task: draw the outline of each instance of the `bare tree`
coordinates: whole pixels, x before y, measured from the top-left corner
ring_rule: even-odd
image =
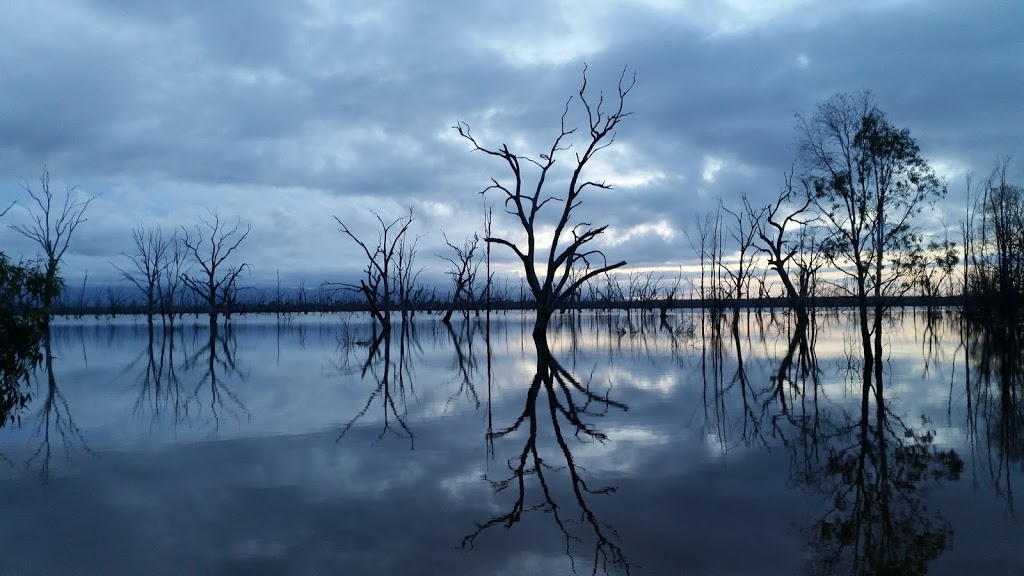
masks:
[[[415,260],[417,252],[418,237],[407,243],[407,236],[403,234],[399,242],[395,266],[397,285],[397,294],[403,320],[414,313],[414,304],[423,297],[424,288],[418,285],[418,278],[423,269],[415,267]]]
[[[468,318],[469,308],[474,299],[474,292],[473,285],[481,263],[475,256],[480,237],[476,234],[466,240],[462,246],[455,245],[442,233],[448,247],[454,251],[454,257],[438,256],[450,263],[451,267],[446,273],[452,278],[454,289],[450,303],[442,320],[445,324],[450,323],[451,317],[455,309],[463,302],[466,306],[466,314]]]
[[[182,279],[187,275],[186,264],[187,255],[182,241],[175,235],[165,251],[165,258],[162,270],[162,280],[157,283],[159,307],[165,322],[169,322],[173,326],[175,306],[182,292]]]
[[[48,169],[44,168],[40,178],[40,191],[36,191],[25,181],[21,186],[35,203],[37,208],[28,208],[33,223],[29,225],[11,224],[11,229],[36,242],[42,249],[46,257],[45,275],[46,279],[46,290],[43,296],[43,309],[45,316],[49,317],[53,303],[60,293],[61,284],[58,273],[61,260],[68,248],[72,236],[76,228],[85,221],[84,212],[96,196],[82,197],[76,194],[78,188],[70,185],[65,189],[63,201],[54,202],[54,194],[51,188]]]
[[[400,217],[386,224],[379,214],[373,213],[380,226],[376,245],[371,249],[369,245],[357,237],[344,222],[335,216],[341,231],[351,238],[364,252],[368,261],[364,270],[365,276],[358,285],[344,283],[345,287],[363,294],[373,317],[377,319],[384,330],[390,330],[390,315],[398,289],[401,272],[399,262],[407,263],[411,267],[412,258],[402,254],[406,249],[405,236],[414,220],[411,207],[407,215]],[[409,245],[414,248],[415,243]]]
[[[227,272],[223,273],[223,265],[250,233],[251,227],[246,225],[243,231],[240,219],[231,229],[224,224],[216,211],[208,211],[209,217],[198,217],[203,226],[195,225],[194,231],[190,233],[188,228],[182,227],[183,236],[181,240],[185,253],[201,271],[194,276],[186,274],[181,276],[181,280],[194,294],[199,301],[205,303],[209,314],[211,325],[215,325],[223,304],[224,288],[231,285],[242,271],[249,267],[246,263],[228,268]]]
[[[722,268],[729,277],[733,296],[733,306],[734,312],[738,312],[742,300],[749,295],[749,285],[752,275],[754,251],[752,252],[757,231],[756,224],[756,219],[749,215],[743,210],[732,211],[720,202],[720,209],[734,218],[736,224],[730,230],[730,236],[735,243],[736,255],[735,265],[728,266],[722,261]]]
[[[130,260],[135,270],[126,270],[115,264],[113,265],[123,276],[127,280],[137,287],[143,294],[148,324],[152,325],[154,315],[157,311],[160,303],[160,284],[166,256],[169,247],[176,242],[176,237],[165,238],[161,229],[146,229],[140,224],[131,231],[136,250],[131,254],[125,253],[121,254]]]
[[[1024,187],[1010,183],[1006,178],[1011,158],[1007,156],[998,160],[994,171],[983,185],[972,209],[965,230],[965,245],[969,250],[971,267],[965,270],[970,311],[974,314],[984,314],[1011,323],[1016,322],[1024,305],[1024,244],[1021,231],[1024,226]]]
[[[567,99],[561,118],[560,132],[546,153],[541,153],[537,159],[512,152],[506,143],[495,149],[483,147],[471,133],[469,124],[460,121],[454,128],[460,135],[471,143],[474,150],[501,159],[512,172],[512,184],[504,184],[493,178],[483,193],[495,190],[503,194],[506,211],[517,218],[526,235],[525,247],[503,237],[487,236],[484,241],[508,246],[523,263],[526,280],[534,299],[537,314],[535,331],[545,332],[552,313],[569,300],[588,279],[625,265],[625,261],[609,264],[602,251],[588,248],[588,244],[604,232],[608,225],[593,228],[586,221],[570,225],[572,213],[582,202],[580,196],[586,188],[612,189],[606,182],[589,180],[583,176],[584,170],[596,153],[613,143],[616,128],[621,120],[630,114],[624,110],[625,100],[635,83],[635,73],[630,79],[624,69],[618,84],[617,103],[613,102],[611,111],[607,110],[603,92],[595,102],[587,94],[587,75],[584,66],[582,86],[577,94],[587,117],[589,130],[582,152],[577,152],[565,196],[561,198],[547,194],[544,187],[557,155],[572,147],[564,141],[576,132],[576,128],[567,128],[566,121],[574,97]],[[550,246],[537,247],[537,229],[540,210],[550,202],[562,207],[554,228]],[[535,183],[531,188],[524,180],[524,164],[531,164],[540,171]]]
[[[793,187],[793,176],[792,172],[785,176],[785,185],[774,203],[765,205],[755,209],[744,194],[743,200],[746,212],[755,226],[757,236],[760,240],[757,249],[768,255],[767,265],[776,272],[786,291],[786,296],[791,308],[797,316],[799,325],[806,325],[808,321],[806,290],[797,288],[790,277],[788,263],[801,252],[801,243],[795,243],[786,236],[787,228],[792,232],[791,225],[805,226],[808,222],[804,217],[813,201],[812,195],[808,193],[808,180],[802,181],[804,191],[801,201]],[[790,203],[799,203],[791,208]]]

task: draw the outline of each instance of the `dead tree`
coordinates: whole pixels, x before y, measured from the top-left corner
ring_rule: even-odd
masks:
[[[500,148],[486,148],[471,134],[469,125],[461,121],[453,128],[473,145],[473,150],[501,159],[512,172],[512,183],[503,183],[493,178],[482,194],[495,190],[503,194],[506,211],[517,218],[526,236],[525,246],[502,237],[486,236],[485,242],[504,245],[513,251],[523,265],[526,280],[535,302],[536,316],[535,332],[544,332],[554,311],[565,304],[590,278],[625,265],[625,261],[609,264],[602,251],[588,248],[588,244],[604,232],[608,225],[592,228],[589,222],[570,224],[572,213],[581,203],[581,194],[588,188],[611,190],[610,184],[586,179],[582,173],[595,154],[613,143],[616,128],[621,120],[630,114],[624,110],[625,100],[635,83],[635,75],[627,77],[625,68],[619,80],[616,101],[609,112],[602,92],[595,103],[587,94],[586,66],[584,67],[582,86],[577,94],[587,117],[589,132],[584,139],[583,151],[575,153],[575,160],[564,197],[556,197],[545,192],[545,184],[558,154],[572,147],[564,141],[576,132],[576,128],[567,128],[566,123],[573,97],[567,100],[561,117],[560,132],[547,152],[535,158],[514,153],[503,143]],[[537,246],[537,230],[539,213],[549,202],[561,207],[560,215],[554,227],[550,246]],[[532,165],[540,172],[532,187],[525,181],[524,169]]]
[[[476,233],[461,246],[453,245],[444,234],[445,243],[455,252],[454,257],[440,255],[438,256],[451,264],[451,268],[446,272],[452,279],[454,286],[454,291],[448,308],[441,321],[446,324],[450,323],[451,317],[456,308],[463,302],[466,306],[466,315],[468,319],[469,307],[474,299],[474,291],[473,286],[481,262],[475,258],[475,253],[478,247],[479,237]]]
[[[417,237],[407,244],[406,236],[403,234],[399,242],[395,271],[396,273],[398,298],[403,320],[414,314],[413,304],[422,298],[425,289],[418,285],[418,278],[423,269],[417,269],[414,264],[417,253],[416,248],[420,237]]]
[[[160,305],[160,290],[159,285],[161,281],[163,268],[166,264],[165,260],[168,249],[176,240],[175,236],[166,239],[160,229],[151,229],[147,230],[140,224],[131,231],[136,251],[131,254],[125,253],[121,254],[130,260],[135,270],[126,270],[114,263],[114,266],[122,275],[126,279],[139,289],[143,294],[148,324],[153,325],[153,317]]]
[[[10,228],[36,243],[41,247],[46,258],[45,269],[46,289],[43,295],[42,305],[45,316],[49,318],[53,302],[60,295],[61,283],[58,273],[61,260],[68,248],[71,237],[78,226],[85,221],[84,212],[96,196],[82,197],[72,200],[72,196],[77,196],[77,187],[69,186],[65,189],[63,202],[54,203],[54,194],[50,186],[49,171],[44,167],[40,180],[40,191],[36,192],[26,181],[21,186],[35,203],[38,209],[28,208],[32,221],[31,225],[12,224]]]
[[[181,277],[182,281],[194,294],[199,301],[205,303],[208,311],[211,325],[215,325],[223,304],[224,288],[234,282],[241,271],[248,268],[248,264],[244,263],[229,268],[227,273],[221,273],[225,262],[249,234],[251,227],[247,225],[243,231],[240,219],[230,230],[221,220],[217,212],[209,211],[210,218],[198,217],[203,226],[196,225],[193,233],[182,226],[183,236],[181,240],[187,254],[200,269],[195,276],[186,274]]]
[[[344,288],[363,293],[371,314],[381,325],[383,330],[390,330],[390,316],[399,285],[398,277],[402,274],[398,262],[411,263],[412,259],[402,254],[405,249],[405,236],[414,220],[411,207],[407,215],[400,217],[386,224],[379,214],[373,213],[380,226],[378,233],[376,245],[371,249],[369,245],[357,237],[339,218],[335,216],[341,231],[351,238],[363,251],[368,261],[364,270],[365,277],[360,280],[359,284],[343,284]]]
[[[800,290],[794,284],[789,274],[788,264],[801,250],[801,244],[792,242],[786,236],[787,228],[792,225],[804,226],[809,222],[803,219],[812,203],[812,196],[807,193],[808,182],[803,180],[804,192],[798,196],[794,195],[793,176],[791,172],[785,176],[785,185],[774,203],[754,208],[745,195],[743,199],[746,213],[755,224],[757,236],[761,242],[756,246],[758,250],[768,255],[768,266],[776,272],[786,291],[786,296],[791,308],[797,316],[799,326],[804,326],[808,323],[806,284],[802,280]],[[790,203],[802,197],[802,201],[795,209],[784,210]]]
[[[738,312],[744,298],[749,296],[749,285],[752,274],[754,252],[750,249],[753,247],[756,235],[756,219],[747,215],[745,211],[739,210],[734,212],[720,202],[720,209],[734,218],[736,224],[730,231],[731,238],[736,242],[735,246],[737,258],[734,266],[726,266],[723,261],[721,267],[726,273],[732,286],[730,290],[733,296],[733,308],[734,314]]]
[[[164,262],[162,269],[162,279],[157,283],[159,310],[164,319],[164,322],[173,325],[175,306],[182,292],[182,278],[187,274],[186,265],[187,255],[182,241],[175,235],[165,251]]]

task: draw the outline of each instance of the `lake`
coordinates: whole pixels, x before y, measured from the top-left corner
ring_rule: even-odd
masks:
[[[212,333],[204,319],[182,319],[173,331],[149,330],[143,319],[57,320],[51,329],[50,358],[31,381],[32,402],[0,430],[0,547],[3,574],[573,574],[1024,574],[1024,534],[1016,500],[1024,485],[1024,386],[1020,343],[967,326],[955,311],[905,310],[887,320],[884,384],[864,395],[853,314],[820,311],[812,330],[797,339],[785,314],[747,312],[717,320],[693,310],[667,316],[590,312],[557,316],[545,342],[533,339],[531,319],[503,313],[445,324],[425,314],[383,336],[360,314],[236,318]]]

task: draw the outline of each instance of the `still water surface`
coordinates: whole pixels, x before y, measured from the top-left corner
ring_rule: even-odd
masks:
[[[187,324],[167,333],[132,319],[58,322],[51,330],[52,365],[41,367],[33,383],[33,400],[16,421],[0,429],[0,544],[3,574],[586,574],[869,574],[1024,574],[1024,534],[1014,498],[1024,487],[1024,405],[1020,347],[1006,349],[964,329],[956,314],[901,313],[888,325],[884,395],[862,396],[858,352],[847,313],[822,315],[805,342],[794,341],[785,316],[744,314],[716,325],[696,311],[667,318],[588,314],[561,317],[545,343],[533,340],[530,320],[504,314],[446,326],[426,315],[382,338],[361,315],[238,319],[230,329]]]

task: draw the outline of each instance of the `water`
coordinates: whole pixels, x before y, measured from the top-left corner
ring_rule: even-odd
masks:
[[[379,340],[365,317],[354,315],[242,318],[212,334],[203,322],[153,334],[137,320],[63,321],[52,327],[52,366],[37,373],[30,405],[0,431],[0,552],[4,574],[568,574],[730,574],[967,573],[1024,574],[1024,539],[1015,499],[1023,483],[1021,350],[964,330],[955,313],[905,312],[889,322],[882,407],[872,393],[865,411],[850,315],[820,315],[808,349],[792,346],[786,317],[744,313],[717,333],[698,311],[667,318],[590,314],[560,317],[548,336],[549,354],[531,337],[529,321],[509,314],[446,327],[430,316]]]

